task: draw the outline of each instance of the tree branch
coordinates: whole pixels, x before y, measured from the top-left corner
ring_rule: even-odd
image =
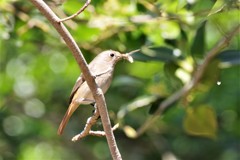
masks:
[[[80,134],[78,134],[72,138],[72,142],[73,140],[74,142],[79,140],[87,136],[88,135],[96,136],[103,137],[101,136],[106,136],[106,133],[103,131],[92,131],[91,128],[97,121],[100,116],[99,111],[95,103],[94,107],[95,109],[93,115],[90,117],[89,117],[83,130]],[[116,130],[119,126],[119,124],[116,124],[112,129],[112,131]]]
[[[104,130],[106,134],[107,141],[109,146],[112,157],[115,160],[120,160],[122,159],[116,143],[115,138],[112,131],[109,116],[107,110],[105,99],[102,90],[97,85],[94,78],[91,73],[85,60],[81,51],[77,45],[73,38],[69,32],[66,28],[63,23],[59,23],[60,19],[56,16],[44,1],[40,0],[31,0],[31,1],[39,10],[51,23],[55,28],[61,36],[71,51],[77,62],[82,71],[82,75],[83,74],[96,102],[97,106],[99,110]]]
[[[85,10],[87,7],[91,2],[91,0],[87,0],[83,7],[78,11],[74,14],[68,17],[64,18],[58,21],[61,22],[66,21],[75,17]]]
[[[104,131],[94,131],[90,130],[89,133],[89,135],[102,137],[107,135],[106,134]],[[116,130],[119,126],[118,122],[117,124],[113,126],[112,131]]]
[[[143,134],[151,124],[155,122],[164,110],[170,106],[172,104],[182,97],[188,95],[190,92],[200,81],[205,72],[206,71],[209,64],[218,54],[221,50],[229,45],[229,43],[234,36],[235,35],[239,32],[240,32],[240,25],[236,26],[238,27],[233,28],[229,34],[221,39],[213,49],[208,52],[204,60],[202,65],[199,66],[190,82],[185,84],[182,88],[173,94],[168,98],[160,104],[156,112],[152,116],[148,118],[145,122],[137,131],[137,136],[139,136]]]

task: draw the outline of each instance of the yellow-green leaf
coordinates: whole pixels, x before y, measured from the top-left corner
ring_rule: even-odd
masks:
[[[191,108],[192,107],[187,108],[186,112],[186,116],[184,120],[184,129],[188,134],[196,136],[199,136],[211,138],[215,138],[216,136],[217,128],[216,115],[213,109],[208,106],[197,106],[199,107]]]

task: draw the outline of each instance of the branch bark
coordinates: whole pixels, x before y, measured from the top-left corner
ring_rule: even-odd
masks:
[[[106,134],[107,141],[109,146],[112,157],[115,160],[122,160],[121,155],[118,149],[112,130],[109,117],[103,92],[102,92],[101,88],[98,87],[92,74],[91,73],[80,49],[71,35],[64,25],[64,24],[60,22],[60,20],[44,1],[40,0],[31,0],[31,1],[40,12],[48,19],[58,32],[63,39],[75,58],[83,74],[96,102],[101,118],[104,130]]]
[[[185,84],[182,88],[173,94],[168,98],[160,104],[156,112],[152,116],[148,118],[145,122],[137,131],[137,136],[139,136],[143,134],[151,124],[155,122],[158,119],[162,112],[172,104],[182,97],[188,95],[191,90],[199,83],[209,64],[218,54],[221,50],[229,45],[229,43],[234,36],[235,35],[240,32],[240,25],[237,26],[231,30],[231,32],[224,37],[218,42],[214,48],[207,53],[207,55],[204,60],[202,65],[199,66],[190,82]]]
[[[87,0],[83,7],[78,11],[74,14],[68,17],[62,19],[58,22],[63,22],[73,18],[75,17],[85,10],[91,2],[91,0]]]

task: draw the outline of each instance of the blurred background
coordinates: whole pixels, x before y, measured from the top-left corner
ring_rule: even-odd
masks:
[[[125,61],[116,66],[113,83],[105,96],[112,124],[120,123],[119,128],[114,132],[123,159],[128,160],[136,159],[141,160],[235,160],[240,159],[240,82],[239,78],[240,74],[240,38],[239,33],[234,36],[227,47],[220,51],[216,57],[210,62],[204,75],[194,89],[169,106],[156,121],[147,125],[147,129],[141,135],[137,136],[137,131],[152,115],[160,104],[190,81],[197,70],[198,66],[202,64],[207,53],[224,37],[239,24],[240,14],[239,10],[240,4],[238,0],[211,0],[207,1],[197,0],[121,0],[93,0],[87,9],[74,19],[64,22],[84,54],[85,58],[89,62],[100,52],[107,49],[117,50],[124,53],[141,48],[140,52],[134,54],[135,63],[131,64]],[[75,143],[71,142],[71,138],[82,130],[88,117],[92,115],[93,108],[89,106],[82,106],[74,113],[62,136],[57,136],[57,128],[68,106],[68,99],[72,88],[77,78],[81,72],[72,55],[58,34],[46,19],[29,1],[17,0],[0,0],[0,160],[41,160],[92,159],[101,160],[112,159],[105,138],[89,136]],[[85,4],[84,0],[46,1],[56,14],[63,18],[73,14]],[[103,130],[100,120],[92,129]]]

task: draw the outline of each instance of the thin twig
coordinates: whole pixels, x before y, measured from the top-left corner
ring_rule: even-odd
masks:
[[[131,55],[130,56],[135,53],[140,51],[142,49],[137,49],[132,51],[131,51],[125,54]]]
[[[234,36],[235,35],[239,32],[240,32],[240,25],[239,25],[233,29],[227,36],[222,38],[213,49],[208,52],[207,55],[204,60],[202,65],[200,65],[198,69],[196,71],[191,81],[183,86],[183,88],[182,88],[176,92],[160,104],[156,112],[152,116],[148,118],[145,122],[137,131],[137,136],[139,136],[143,134],[151,124],[155,122],[163,111],[167,108],[171,106],[171,104],[172,104],[182,97],[188,95],[191,90],[199,83],[209,64],[216,56],[221,50],[229,45],[229,43]]]
[[[86,9],[91,2],[91,0],[87,0],[83,7],[74,14],[70,16],[59,20],[59,22],[63,22],[73,18],[77,16]]]
[[[116,160],[120,160],[122,159],[113,134],[111,125],[104,96],[103,92],[102,92],[101,88],[98,87],[93,76],[90,71],[81,51],[77,45],[75,41],[69,32],[66,28],[63,23],[59,23],[59,19],[53,12],[45,2],[41,0],[31,0],[31,1],[39,10],[51,23],[59,33],[71,51],[81,69],[83,75],[92,93],[98,107],[100,114],[104,130],[105,131],[108,144],[113,159]]]
[[[107,135],[106,134],[104,131],[94,131],[90,130],[89,133],[89,135],[102,137]],[[117,124],[113,126],[112,131],[116,130],[119,126],[119,124]]]

